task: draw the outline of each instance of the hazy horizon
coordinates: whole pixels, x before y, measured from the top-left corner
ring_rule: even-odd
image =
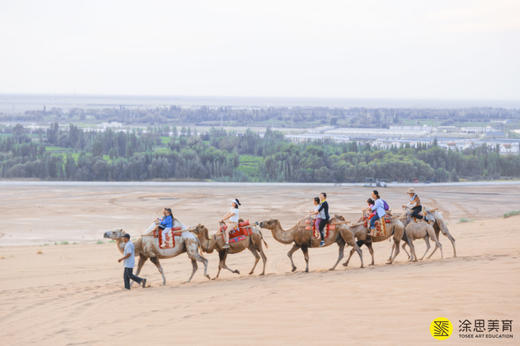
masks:
[[[238,96],[221,96],[131,95],[46,94],[12,94],[0,93],[0,112],[16,113],[28,110],[38,110],[44,107],[50,108],[55,107],[64,109],[79,108],[109,108],[122,106],[144,108],[151,108],[161,106],[205,106],[216,107],[220,106],[243,107],[318,107],[341,108],[467,108],[504,108],[511,109],[520,108],[520,100],[498,100],[412,99],[357,98],[323,98],[301,97],[276,97],[258,96],[254,97]]]
[[[0,56],[1,94],[125,95],[129,96],[182,95],[172,97],[235,98],[359,99],[396,100],[464,100],[468,101],[507,100],[518,101],[520,92],[520,44],[520,2],[509,0],[444,0],[436,1],[398,0],[390,2],[372,1],[248,1],[194,1],[190,2],[150,1],[143,3],[136,1],[53,1],[8,0],[0,2],[0,45],[5,53]]]

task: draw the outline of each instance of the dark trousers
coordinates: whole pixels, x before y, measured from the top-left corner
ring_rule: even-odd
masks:
[[[375,222],[380,219],[380,218],[376,212],[375,214],[370,220],[370,228],[373,229],[375,228]]]
[[[418,219],[422,219],[424,217],[421,214],[422,210],[422,206],[417,206],[413,208],[412,207],[411,213],[411,217],[414,217]]]
[[[328,222],[328,220],[326,219],[321,219],[319,225],[319,230],[322,242],[325,239],[324,230],[325,227]]]
[[[124,284],[126,289],[130,289],[130,279],[140,284],[141,283],[143,279],[134,275],[133,272],[133,268],[126,268],[125,266],[124,271]]]

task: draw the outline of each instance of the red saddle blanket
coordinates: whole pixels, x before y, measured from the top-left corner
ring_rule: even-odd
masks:
[[[313,219],[307,219],[305,220],[306,226],[305,230],[312,230],[314,238],[320,238],[319,228],[318,230],[316,227],[315,220]],[[331,230],[335,230],[336,225],[328,223],[325,228],[325,236],[324,234],[325,239],[328,238],[330,229]]]
[[[161,249],[174,248],[175,246],[175,237],[180,236],[181,236],[183,231],[181,227],[175,227],[165,234],[165,236],[163,239],[162,229],[154,230],[153,234],[155,238],[158,238],[159,242],[159,246]]]
[[[230,243],[237,242],[243,240],[248,236],[252,234],[252,228],[250,225],[249,220],[247,220],[240,223],[239,222],[239,226],[237,230],[236,228],[230,231],[229,232],[229,238]],[[220,233],[223,238],[223,231],[227,230],[227,225],[223,225],[220,229]]]

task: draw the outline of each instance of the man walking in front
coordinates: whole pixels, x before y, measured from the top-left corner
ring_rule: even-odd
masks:
[[[130,241],[130,235],[126,233],[123,237],[123,242],[125,243],[124,252],[124,256],[117,261],[119,262],[124,261],[124,284],[126,289],[130,290],[131,286],[130,283],[130,279],[137,282],[137,283],[142,285],[143,289],[146,285],[146,279],[138,277],[133,274],[133,269],[135,265],[135,248],[133,242]]]

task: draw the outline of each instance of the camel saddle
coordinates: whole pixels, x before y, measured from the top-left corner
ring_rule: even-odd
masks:
[[[383,227],[381,227],[382,222],[381,224],[380,220],[376,220],[375,225],[375,236],[382,236],[386,235],[386,224],[388,224],[392,222],[391,218],[386,216],[383,216],[384,224],[383,222]],[[367,229],[369,226],[369,218],[365,217],[363,218],[364,224],[364,225]]]
[[[317,229],[315,224],[314,219],[306,219],[305,222],[306,226],[305,229],[307,230],[311,230],[315,238],[319,238],[321,237],[319,231],[319,229]],[[335,230],[336,225],[335,224],[327,223],[326,227],[325,228],[325,232],[324,239],[328,238],[330,229],[331,230]]]
[[[238,223],[238,229],[234,229],[230,231],[229,232],[229,242],[231,243],[238,242],[242,240],[246,239],[246,237],[252,234],[252,228],[250,225],[249,219]],[[219,231],[220,231],[221,236],[223,237],[223,231],[227,231],[227,225],[222,225]]]
[[[181,227],[175,227],[170,230],[170,231],[166,233],[164,240],[163,238],[162,229],[155,229],[153,233],[154,237],[159,239],[159,248],[163,249],[174,248],[175,246],[175,237],[180,236],[181,236],[183,231]]]

